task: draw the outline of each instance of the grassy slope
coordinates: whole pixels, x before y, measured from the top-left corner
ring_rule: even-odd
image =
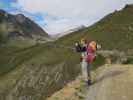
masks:
[[[7,72],[13,68],[17,67],[19,65],[23,64],[24,62],[28,62],[29,60],[34,63],[42,63],[48,65],[52,65],[57,64],[64,61],[65,59],[69,59],[70,61],[70,59],[74,60],[76,59],[72,57],[77,57],[76,56],[76,53],[75,56],[73,56],[70,50],[69,49],[65,49],[59,50],[59,48],[56,48],[50,47],[46,45],[42,44],[43,45],[36,45],[31,47],[27,47],[22,49],[23,48],[6,47],[0,48],[1,55],[0,58],[0,74],[5,73],[3,72]],[[65,57],[64,55],[65,53]]]
[[[0,57],[0,74],[6,73],[12,69],[16,68],[18,66],[22,66],[20,65],[29,62],[32,64],[36,64],[36,63],[48,65],[52,65],[53,66],[59,64],[63,62],[69,62],[70,66],[73,66],[79,63],[80,61],[80,54],[78,54],[74,51],[69,49],[63,48],[56,48],[52,46],[50,46],[55,44],[52,43],[46,43],[48,44],[42,44],[24,48],[23,49],[18,47],[19,48],[13,47],[8,47],[0,48],[0,52],[2,53]],[[103,64],[103,59],[97,59],[97,64],[95,61],[94,64],[96,67],[98,62],[98,64]],[[49,46],[49,44],[51,45]],[[101,56],[100,58],[102,58]]]
[[[101,43],[103,48],[110,49],[128,49],[132,49],[133,41],[133,6],[127,7],[120,11],[117,11],[107,16],[100,21],[94,25],[86,29],[82,30],[78,32],[75,32],[71,34],[67,35],[64,37],[60,39],[59,39],[57,43],[61,43],[66,45],[70,45],[74,44],[75,41],[80,40],[81,37],[84,36],[88,39],[91,40],[96,40],[100,43]]]

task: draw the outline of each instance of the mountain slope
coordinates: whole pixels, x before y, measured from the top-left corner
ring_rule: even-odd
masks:
[[[74,32],[71,34],[67,35],[62,38],[59,39],[57,43],[60,43],[66,45],[73,45],[75,41],[81,40],[80,39],[81,37],[85,37],[89,40],[95,40],[102,44],[102,48],[105,49],[118,49],[123,50],[132,49],[133,41],[133,5],[127,5],[125,8],[119,11],[115,11],[115,12],[106,16],[101,20],[90,27],[87,28],[79,31],[78,32]]]
[[[3,42],[11,38],[11,39],[14,38],[20,38],[18,37],[23,38],[21,37],[26,38],[35,38],[44,37],[48,37],[48,34],[34,22],[27,17],[26,17],[22,14],[12,15],[8,13],[3,10],[0,10],[0,39],[1,37],[0,41],[4,41]]]

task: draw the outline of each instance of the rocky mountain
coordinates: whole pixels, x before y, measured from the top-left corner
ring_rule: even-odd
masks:
[[[27,17],[22,14],[13,15],[8,13],[3,10],[0,10],[0,39],[1,37],[0,41],[4,41],[2,42],[9,40],[7,39],[18,38],[35,38],[48,37],[48,34],[39,26],[33,21]]]

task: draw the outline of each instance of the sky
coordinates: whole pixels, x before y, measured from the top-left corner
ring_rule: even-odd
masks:
[[[78,27],[82,25],[89,26],[100,20],[102,18],[108,14],[113,12],[116,10],[120,10],[127,4],[133,4],[133,0],[0,0],[0,9],[3,9],[9,12],[10,13],[16,14],[18,13],[22,13],[26,16],[30,18],[40,25],[48,34],[53,35],[60,33],[62,33],[74,28]]]

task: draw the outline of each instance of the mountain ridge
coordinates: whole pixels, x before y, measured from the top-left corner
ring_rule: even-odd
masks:
[[[14,15],[10,14],[5,11],[1,9],[0,10],[0,29],[1,27],[0,32],[0,37],[4,39],[3,40],[5,39],[6,42],[8,39],[18,38],[22,39],[20,38],[32,38],[30,39],[34,38],[32,39],[36,38],[49,37],[49,35],[38,25],[33,21],[24,15],[22,14],[18,14]]]

